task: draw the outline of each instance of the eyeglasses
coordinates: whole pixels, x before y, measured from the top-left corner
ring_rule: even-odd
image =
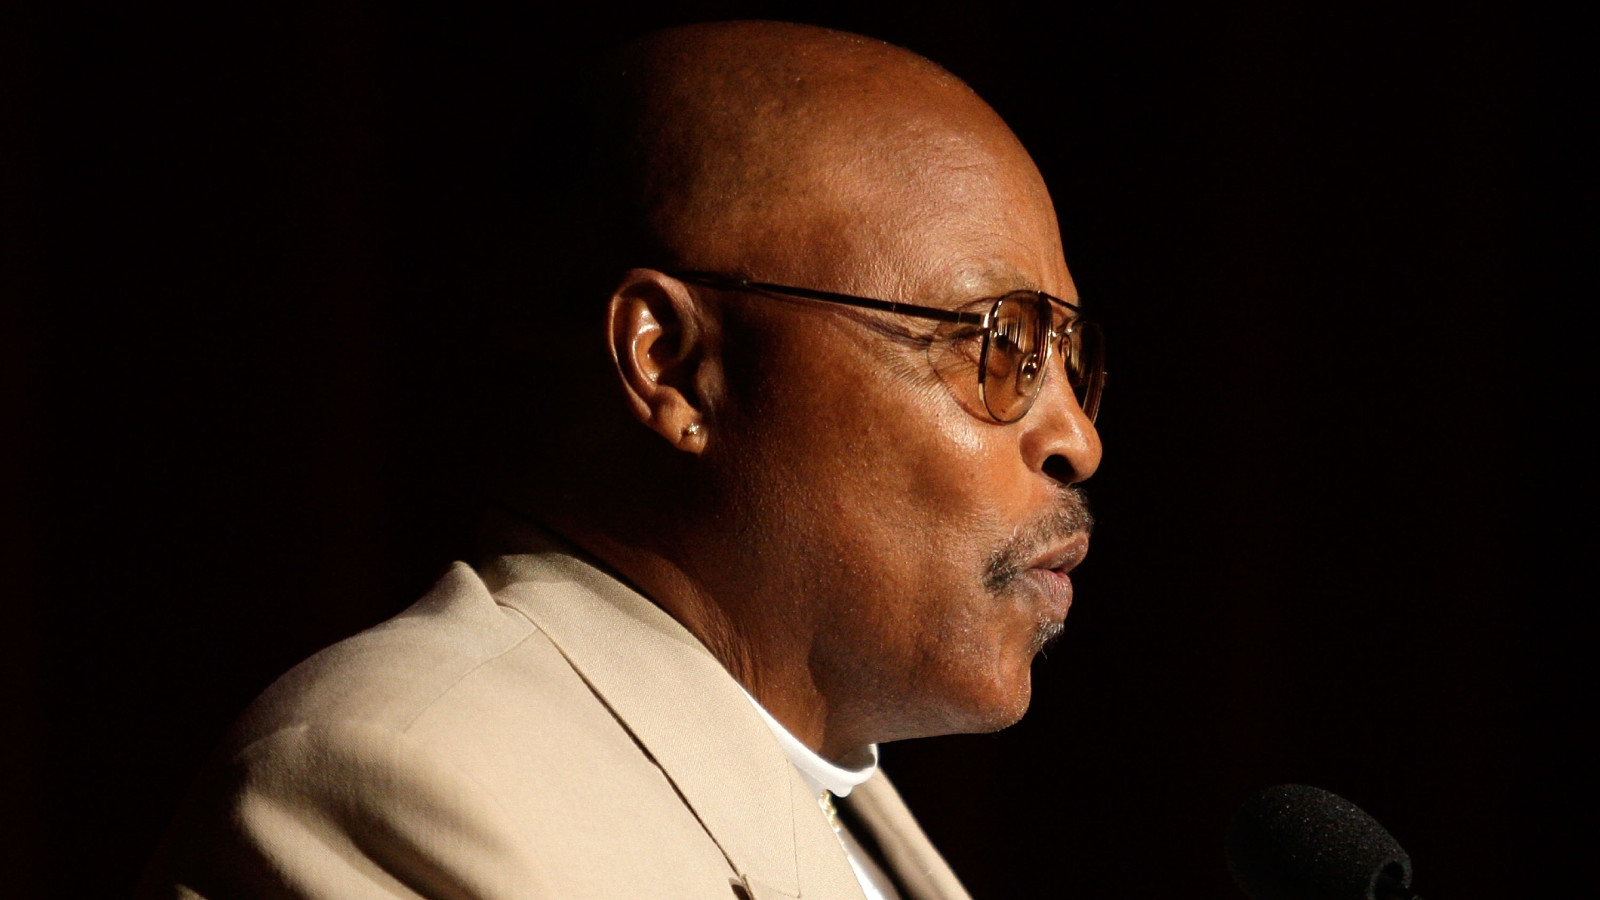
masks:
[[[1041,390],[1053,348],[1061,355],[1067,379],[1085,416],[1092,422],[1096,417],[1105,380],[1103,337],[1098,326],[1079,317],[1079,306],[1040,291],[1017,290],[994,299],[987,312],[965,312],[760,282],[698,270],[665,273],[680,280],[718,290],[787,296],[880,311],[942,322],[952,326],[940,343],[948,351],[967,354],[977,365],[976,400],[999,424],[1019,421],[1030,409]],[[1055,306],[1070,311],[1059,329],[1055,324]],[[971,384],[960,378],[957,385]]]

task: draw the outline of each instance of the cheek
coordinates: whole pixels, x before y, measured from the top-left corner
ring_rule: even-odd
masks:
[[[908,517],[934,532],[949,531],[954,539],[981,543],[984,553],[996,550],[1023,518],[1023,468],[1015,439],[1007,440],[1009,430],[978,419],[947,398],[941,384],[918,391],[913,403],[903,405],[889,421],[903,426],[894,434],[886,436],[885,443],[895,448],[895,466]]]
[[[744,386],[725,410],[728,435],[722,469],[738,476],[748,502],[763,507],[771,524],[824,558],[812,561],[837,566],[828,578],[854,575],[860,589],[942,595],[979,590],[986,561],[1027,517],[1020,489],[1024,477],[1017,445],[1009,430],[979,419],[961,407],[923,358],[894,347],[895,359],[878,359],[891,349],[867,341],[884,341],[881,335],[843,331],[832,321],[822,318],[808,341],[776,340],[771,332],[742,336],[738,344],[747,350],[729,361],[729,383]]]

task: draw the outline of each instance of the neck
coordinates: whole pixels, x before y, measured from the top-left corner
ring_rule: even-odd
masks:
[[[716,543],[695,541],[703,531],[694,527],[692,516],[679,513],[669,527],[649,528],[638,523],[654,521],[649,505],[635,497],[629,502],[588,502],[580,508],[588,512],[598,507],[628,510],[632,525],[625,531],[604,527],[590,514],[576,514],[571,506],[549,503],[549,497],[522,497],[488,513],[486,552],[515,552],[518,528],[531,524],[554,532],[597,559],[686,628],[779,723],[806,746],[828,760],[840,760],[871,741],[828,717],[829,705],[807,664],[810,631],[803,615],[804,598],[778,601],[730,574],[747,568],[727,565],[738,553]]]

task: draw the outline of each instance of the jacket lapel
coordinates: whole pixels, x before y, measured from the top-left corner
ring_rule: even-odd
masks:
[[[871,841],[875,842],[887,865],[894,873],[906,894],[905,900],[970,900],[969,896],[945,861],[927,838],[893,786],[880,770],[871,779],[856,787],[843,802]]]

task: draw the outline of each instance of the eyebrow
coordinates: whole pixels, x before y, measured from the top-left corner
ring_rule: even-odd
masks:
[[[991,301],[1012,293],[1023,292],[1043,296],[1075,316],[1083,316],[1082,300],[1068,300],[1043,290],[1035,279],[1006,264],[991,262],[965,270],[966,283],[947,294],[957,309],[986,301]]]

